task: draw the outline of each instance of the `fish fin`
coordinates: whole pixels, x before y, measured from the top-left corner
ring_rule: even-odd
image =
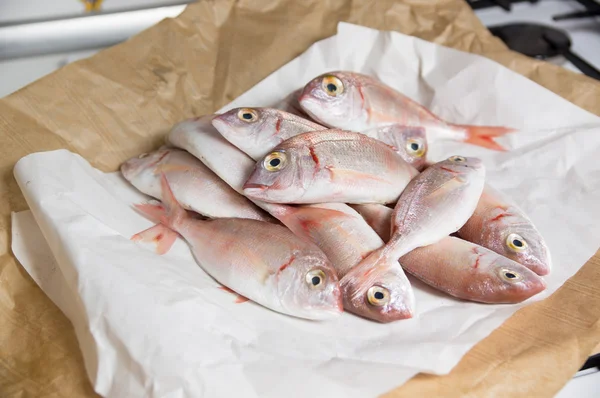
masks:
[[[134,207],[143,214],[148,217],[154,221],[161,222],[166,221],[166,211],[164,207],[160,204],[145,203],[143,204],[135,204]]]
[[[454,126],[466,130],[467,137],[464,141],[471,144],[476,145],[490,149],[500,151],[506,151],[508,150],[498,143],[494,141],[494,137],[499,137],[511,133],[516,132],[516,130],[511,128],[491,126],[482,126],[460,125],[456,125]]]
[[[181,223],[181,221],[188,217],[187,213],[183,208],[177,201],[170,187],[166,177],[164,173],[161,173],[161,185],[162,193],[161,195],[163,200],[162,202],[165,208],[166,212],[166,220],[161,220],[162,223],[174,229],[173,227]]]
[[[135,241],[150,242],[154,242],[156,245],[156,254],[162,255],[168,252],[174,243],[177,237],[177,233],[161,224],[157,224],[132,236],[131,240]]]
[[[188,171],[191,169],[190,167],[185,165],[171,164],[160,164],[155,168],[154,173],[155,175],[172,172],[183,172]]]
[[[219,289],[235,295],[237,296],[236,300],[235,301],[236,304],[240,304],[246,302],[251,300],[237,293],[231,289],[225,286],[220,286]]]

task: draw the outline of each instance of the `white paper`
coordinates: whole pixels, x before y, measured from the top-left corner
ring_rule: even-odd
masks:
[[[224,108],[273,104],[315,76],[330,70],[352,70],[374,75],[427,106],[445,120],[465,124],[508,125],[522,130],[501,141],[512,150],[503,154],[464,144],[446,142],[433,146],[429,155],[433,160],[456,154],[481,157],[487,168],[488,182],[509,195],[527,212],[546,239],[554,262],[546,291],[521,305],[489,305],[458,301],[413,280],[417,306],[416,318],[384,325],[346,314],[334,321],[310,322],[275,313],[253,303],[235,304],[235,297],[221,289],[194,261],[186,244],[179,240],[167,255],[157,256],[152,247],[129,241],[131,235],[152,225],[130,206],[145,199],[116,174],[104,174],[92,168],[83,158],[65,151],[34,154],[21,159],[15,168],[16,177],[40,229],[38,233],[27,214],[13,216],[13,250],[26,269],[74,323],[88,372],[97,392],[104,396],[189,397],[374,396],[401,384],[418,372],[447,374],[471,348],[522,306],[547,297],[571,276],[597,251],[600,232],[600,164],[600,119],[517,74],[485,58],[442,47],[398,33],[383,32],[347,24],[339,24],[338,35],[318,43]],[[41,243],[31,250],[33,240],[44,240],[57,261],[52,283],[45,283],[43,276],[48,274]],[[70,294],[72,305],[58,294],[62,290]]]

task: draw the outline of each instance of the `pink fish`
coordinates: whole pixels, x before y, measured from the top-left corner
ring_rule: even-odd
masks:
[[[412,250],[399,259],[404,270],[431,286],[439,290],[461,299],[486,303],[517,303],[529,298],[545,289],[545,281],[522,265],[476,244],[452,237],[446,237],[438,242]],[[393,210],[383,205],[352,205],[378,233],[384,241],[388,241]]]
[[[344,275],[372,251],[385,244],[359,215],[345,204],[336,203],[304,206],[292,206],[268,203],[256,200],[256,204],[273,215],[298,236],[314,243],[327,255],[338,275]],[[241,192],[244,180],[254,169],[255,163],[248,156],[228,142],[202,119],[194,121],[187,121],[175,126],[169,134],[169,142],[174,145],[181,146],[199,158],[235,190]],[[389,322],[412,317],[414,313],[414,294],[407,278],[397,261],[390,261],[378,274],[378,278],[371,278],[372,285],[358,284],[353,296],[362,298],[351,303],[344,298],[343,302],[346,310],[363,317],[381,322]],[[257,135],[258,143],[262,139],[268,147],[270,140],[269,135]],[[238,142],[243,149],[256,143],[242,141]]]
[[[329,127],[361,132],[392,124],[409,127],[424,129],[429,142],[445,139],[461,141],[495,150],[505,150],[501,145],[494,141],[494,137],[500,137],[515,130],[504,127],[462,125],[454,124],[444,121],[419,104],[373,77],[353,72],[335,71],[317,77],[306,85],[299,99],[300,105],[314,120]]]
[[[361,283],[370,284],[369,279],[376,277],[379,270],[383,269],[382,265],[399,259],[406,254],[417,248],[435,243],[462,227],[475,210],[484,185],[485,168],[479,159],[453,156],[428,168],[410,182],[400,197],[392,214],[391,239],[381,248],[374,251],[340,280],[343,295],[349,295],[348,289],[355,290],[354,282],[358,275],[362,276]]]
[[[530,220],[523,212],[501,193],[490,186],[486,185],[475,211],[468,221],[457,233],[460,237],[487,248],[527,267],[539,275],[545,275],[549,274],[551,267],[550,253],[542,236]]]
[[[300,134],[283,142],[256,164],[255,170],[244,185],[244,192],[249,198],[276,203],[313,203],[334,202],[357,203],[390,203],[396,201],[408,183],[418,172],[387,145],[379,141],[361,134],[339,130],[327,130]]]
[[[262,158],[278,145],[287,139],[302,133],[327,129],[327,128],[296,115],[272,108],[235,108],[220,115],[216,115],[212,121],[213,126],[230,142],[256,160]]]
[[[154,152],[130,159],[122,164],[121,173],[128,181],[140,191],[161,201],[160,175],[164,173],[177,200],[184,208],[212,218],[224,217],[256,219],[266,221],[275,221],[270,216],[256,206],[246,198],[232,189],[200,161],[185,151],[171,148],[162,148]]]
[[[277,146],[287,139],[303,133],[315,131],[328,130],[327,128],[303,118],[278,109],[266,108],[235,108],[215,117],[212,121],[215,128],[230,142],[256,160],[261,159]],[[408,163],[418,170],[424,169],[428,147],[424,129],[394,125],[389,125],[366,131],[360,133],[388,144],[394,150]]]
[[[313,244],[296,236],[283,226],[256,220],[236,218],[222,218],[211,220],[199,220],[191,218],[175,199],[164,174],[161,181],[164,208],[145,204],[136,206],[140,211],[183,237],[190,246],[196,259],[205,271],[220,283],[239,294],[272,310],[297,317],[316,320],[329,319],[340,315],[343,310],[337,275],[323,252]]]

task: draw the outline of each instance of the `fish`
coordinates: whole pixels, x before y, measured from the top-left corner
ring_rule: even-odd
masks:
[[[384,243],[360,216],[345,204],[339,203],[316,204],[304,206],[292,206],[263,202],[255,199],[257,205],[271,214],[298,236],[314,243],[327,255],[338,275],[344,275],[374,249],[381,247]],[[180,145],[200,159],[236,191],[242,191],[244,178],[239,176],[249,176],[256,163],[246,154],[228,142],[212,126],[205,123],[210,117],[203,120],[189,120],[174,127],[168,136],[168,143],[175,145]],[[368,319],[384,323],[410,318],[414,315],[415,300],[413,290],[398,261],[386,265],[386,270],[373,280],[373,285],[361,287],[362,300],[358,300],[352,305],[344,299],[344,306],[348,306],[347,311]],[[386,296],[379,300],[373,296],[373,288]],[[226,168],[222,162],[226,158]]]
[[[160,176],[164,173],[177,200],[186,210],[190,210],[211,218],[229,217],[234,218],[246,218],[274,222],[273,218],[255,205],[246,198],[235,191],[200,161],[186,151],[172,148],[161,148],[159,150],[130,159],[121,165],[120,170],[125,179],[140,191],[159,200],[162,200],[161,193]]]
[[[399,258],[404,270],[431,286],[460,299],[491,304],[511,304],[521,302],[545,290],[546,284],[542,278],[526,267],[514,261],[483,247],[455,237],[448,236],[433,244],[415,249]]]
[[[384,242],[388,242],[390,238],[393,209],[387,206],[379,204],[354,204],[349,206],[351,207],[360,214],[367,223],[380,237]]]
[[[216,116],[212,120],[213,126],[231,143],[243,151],[255,160],[262,158],[266,155],[275,147],[287,139],[302,133],[327,129],[327,128],[303,118],[281,110],[270,108],[235,108]]]
[[[517,131],[510,128],[498,126],[479,126],[454,124],[444,121],[423,106],[377,79],[363,74],[345,71],[333,71],[316,77],[305,86],[298,100],[303,110],[317,122],[329,127],[360,132],[383,126],[394,124],[409,127],[419,127],[425,129],[428,144],[440,140],[451,140],[460,141],[494,150],[502,151],[507,150],[493,139]]]
[[[533,223],[518,206],[514,204],[500,192],[487,183],[474,213],[463,227],[457,233],[461,238],[480,245],[523,265],[541,276],[548,275],[551,271],[551,259],[550,252],[541,234],[536,228]]]
[[[306,132],[327,130],[328,128],[293,114],[278,109],[266,108],[234,108],[220,115],[215,116],[212,121],[213,126],[230,142],[254,159],[258,161],[268,154],[272,149],[287,139]],[[381,141],[390,146],[408,163],[420,171],[425,167],[428,147],[424,128],[418,127],[409,127],[394,125],[389,125],[365,131],[360,133]]]
[[[244,185],[244,193],[247,197],[273,203],[323,203],[327,202],[344,203],[388,203],[395,202],[412,178],[420,173],[405,161],[386,144],[361,134],[340,130],[325,130],[313,132],[304,133],[288,139],[275,148],[261,160],[257,162],[254,170]]]
[[[339,277],[342,278],[373,251],[383,246],[384,243],[374,230],[370,228],[358,213],[344,203],[326,203],[300,206],[278,206],[271,214],[279,220],[297,235],[317,244],[331,261]],[[352,281],[354,288],[351,296],[342,296],[344,309],[356,315],[383,323],[412,318],[415,312],[415,297],[411,284],[398,261],[391,260],[387,263],[381,264],[373,277],[368,279],[369,283],[362,283],[362,275],[357,275]]]
[[[166,140],[167,145],[185,150],[198,159],[233,189],[243,195],[243,185],[255,166],[255,162],[247,156],[240,156],[240,151],[223,138],[219,132],[212,126],[213,113],[201,117],[186,119],[174,125],[167,135]],[[258,202],[251,199],[254,203]]]
[[[189,245],[195,258],[204,270],[218,282],[242,296],[274,311],[296,317],[314,320],[327,320],[340,316],[343,310],[338,278],[325,254],[315,244],[299,238],[288,229],[280,225],[252,219],[232,218],[221,218],[204,220],[192,219],[175,198],[166,177],[162,173],[161,182],[163,207],[144,204],[135,205],[140,212],[181,236]]]
[[[353,295],[355,287],[352,280],[357,274],[372,276],[377,274],[369,270],[383,268],[380,264],[388,264],[392,260],[397,260],[414,249],[435,243],[461,228],[474,212],[482,192],[485,179],[485,168],[480,159],[460,156],[453,156],[426,169],[410,182],[400,197],[392,213],[392,222],[390,238],[386,245],[374,251],[339,281],[343,296]]]
[[[404,270],[432,287],[458,298],[465,300],[494,304],[521,302],[545,290],[546,284],[544,280],[525,266],[476,244],[452,236],[448,236],[435,243],[415,249],[399,258]],[[389,239],[393,209],[383,205],[370,204],[366,205],[352,205],[386,243]]]

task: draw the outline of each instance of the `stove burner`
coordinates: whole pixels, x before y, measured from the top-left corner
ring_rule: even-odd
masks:
[[[552,18],[554,21],[558,21],[572,19],[590,18],[600,16],[600,3],[594,0],[575,0],[587,9],[584,11],[573,12],[569,13],[556,15]]]
[[[536,3],[540,0],[467,0],[468,4],[475,10],[498,6],[507,11],[511,11],[512,4],[523,2]]]
[[[565,31],[542,25],[527,23],[518,23],[489,27],[492,34],[500,38],[510,49],[531,57],[544,60],[559,56],[563,56],[576,66],[583,73],[593,78],[600,80],[600,72],[587,62],[576,54],[570,51],[571,41],[568,35]]]

